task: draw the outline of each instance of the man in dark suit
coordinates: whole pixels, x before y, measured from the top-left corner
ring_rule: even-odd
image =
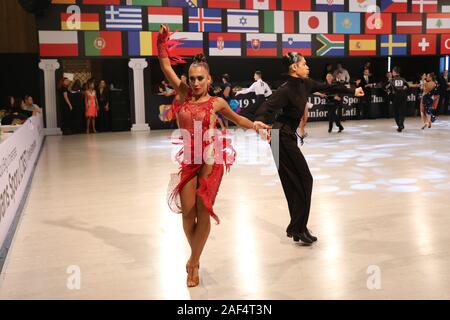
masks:
[[[356,86],[362,88],[364,92],[365,96],[360,98],[358,115],[359,117],[362,110],[363,118],[368,118],[369,108],[370,99],[371,95],[371,88],[375,87],[375,82],[370,74],[370,70],[367,68],[365,68],[362,76],[356,82]]]
[[[439,76],[438,80],[439,86],[438,88],[440,97],[439,100],[439,105],[438,110],[439,114],[446,114],[448,113],[449,93],[450,93],[449,88],[450,88],[449,83],[449,77],[448,70],[446,70]]]

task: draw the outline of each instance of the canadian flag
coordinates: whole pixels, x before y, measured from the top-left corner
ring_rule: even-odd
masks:
[[[450,34],[441,34],[441,54],[450,54]]]
[[[411,36],[411,54],[414,55],[435,55],[436,53],[436,35],[434,34],[416,34]]]

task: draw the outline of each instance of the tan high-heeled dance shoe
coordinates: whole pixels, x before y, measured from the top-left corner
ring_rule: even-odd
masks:
[[[186,270],[188,274],[187,277],[187,287],[194,287],[198,286],[200,281],[199,276],[199,264],[195,265],[197,266],[186,265]],[[194,275],[196,271],[197,273],[198,274]]]

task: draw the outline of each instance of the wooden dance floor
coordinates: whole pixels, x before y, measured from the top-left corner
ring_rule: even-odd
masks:
[[[179,215],[171,213],[166,204],[166,194],[169,177],[178,167],[170,159],[175,149],[168,139],[171,131],[131,132],[71,136],[47,137],[35,173],[22,215],[0,279],[0,299],[344,299],[450,299],[450,117],[443,117],[430,129],[420,130],[420,119],[407,118],[405,132],[396,133],[393,119],[344,122],[345,132],[328,134],[326,122],[308,124],[309,137],[302,148],[315,179],[309,227],[320,240],[310,248],[296,244],[284,234],[290,215],[267,144],[253,136],[237,142],[238,162],[224,178],[214,207],[221,219],[221,225],[214,225],[201,262],[201,285],[193,289],[186,289],[185,263],[189,252]],[[73,286],[74,274],[80,286]]]

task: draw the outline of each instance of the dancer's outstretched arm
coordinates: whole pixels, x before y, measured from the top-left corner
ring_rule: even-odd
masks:
[[[353,94],[358,97],[363,96],[364,96],[364,92],[362,88],[350,89],[341,84],[331,84],[331,85],[324,83],[320,82],[307,78],[305,80],[308,86],[308,89],[310,93],[319,92],[324,92],[333,94],[334,93]]]
[[[161,69],[170,84],[177,92],[180,96],[180,100],[183,101],[185,96],[188,91],[188,87],[177,75],[173,69],[169,57],[168,46],[169,30],[166,25],[161,25],[158,37],[157,45],[158,49],[158,57],[160,64]]]
[[[217,98],[214,105],[214,112],[219,113],[219,112],[229,120],[236,124],[237,126],[249,129],[254,129],[254,123],[248,119],[239,115],[232,110],[226,101],[222,98]],[[268,129],[271,127],[267,126],[263,128],[261,129]]]

